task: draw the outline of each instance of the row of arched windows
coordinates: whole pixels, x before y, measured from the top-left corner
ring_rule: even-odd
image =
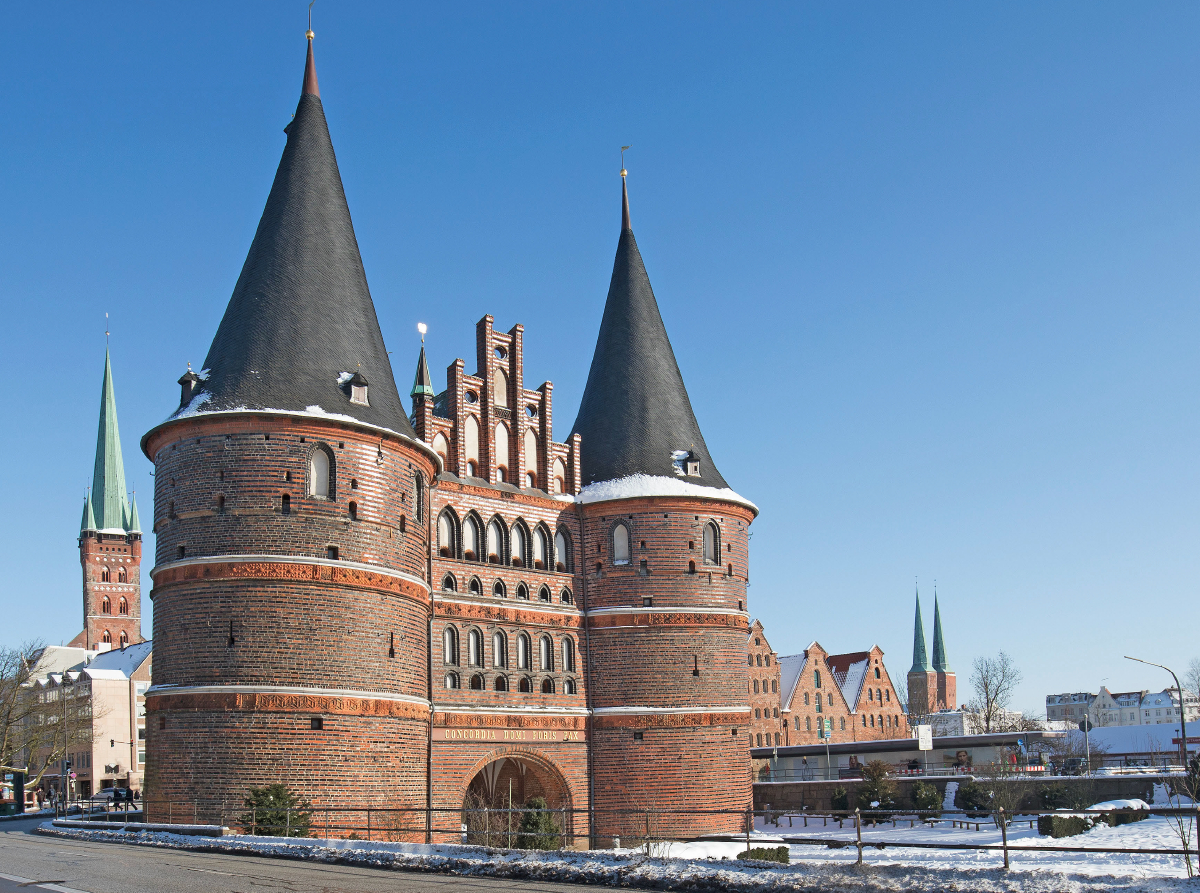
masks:
[[[753,693],[760,693],[760,682],[756,679],[751,682]],[[774,693],[778,693],[778,680],[771,680],[770,685],[770,692]],[[765,694],[768,690],[768,684],[766,680],[763,680],[761,684],[761,692]]]
[[[759,655],[748,655],[748,666],[762,666],[771,667],[771,654]]]
[[[547,524],[539,523],[531,531],[523,519],[518,519],[509,527],[499,515],[495,516],[485,525],[477,513],[471,511],[461,522],[453,509],[446,507],[437,518],[437,546],[440,557],[532,568],[539,570],[553,569],[559,572],[571,572],[573,565],[570,533],[561,526],[552,537]]]
[[[479,422],[473,414],[466,414],[463,427],[465,460],[464,475],[472,477],[486,477],[481,472]],[[510,455],[508,426],[503,422],[498,422],[494,430],[493,451],[496,462],[495,478],[497,483],[515,482],[509,468]],[[528,427],[522,435],[526,467],[519,483],[526,488],[535,488],[539,486],[538,470],[539,464],[539,438],[533,427]],[[549,470],[551,485],[546,491],[557,494],[563,493],[565,488],[566,468],[561,458],[555,457]],[[432,448],[441,458],[444,466],[449,470],[450,442],[442,431],[433,437]]]
[[[127,632],[123,630],[119,633],[118,642],[119,647],[124,648],[128,646],[129,642],[129,637]],[[107,629],[103,631],[101,638],[102,642],[111,645],[113,642],[113,638],[111,632]]]
[[[106,595],[101,600],[100,609],[102,614],[112,614],[112,606],[110,597]],[[125,597],[120,597],[118,604],[118,613],[121,615],[128,615],[129,612],[128,603]]]
[[[483,584],[479,577],[473,576],[468,580],[465,592],[477,596],[483,596]],[[441,588],[443,592],[458,592],[458,582],[453,574],[447,573],[443,578]],[[504,581],[498,579],[493,582],[491,592],[493,596],[501,598],[508,598],[508,590]],[[549,586],[544,584],[538,588],[537,601],[549,603],[553,601],[553,596]],[[523,581],[516,585],[515,596],[518,600],[530,600],[530,588]],[[563,604],[573,604],[573,594],[569,588],[565,587],[559,591],[559,601]]]
[[[111,577],[111,571],[106,565],[100,568],[100,582],[108,583],[112,582]],[[126,567],[119,567],[117,570],[117,583],[128,583],[128,572]]]
[[[629,525],[624,521],[618,521],[613,525],[611,534],[612,544],[611,552],[613,563],[619,565],[629,564],[631,560],[631,535]],[[710,521],[703,526],[703,564],[708,565],[721,565],[720,549],[720,530],[716,522]],[[690,572],[695,572],[695,563],[691,562],[689,568]],[[694,548],[694,541],[689,541],[689,548]],[[643,541],[642,548],[646,547]],[[732,564],[729,571],[732,573]]]
[[[773,708],[773,717],[772,716],[772,708],[765,708],[760,711],[760,708],[755,708],[755,718],[757,719],[764,718],[760,713],[765,715],[765,718],[778,718],[779,716],[779,708]]]
[[[471,690],[484,691],[488,689],[487,681],[483,673],[475,673],[469,677],[467,687]],[[536,685],[532,677],[523,675],[517,679],[517,691],[524,693],[534,693]],[[443,682],[445,689],[462,689],[461,679],[457,672],[450,671],[445,674]],[[498,674],[493,679],[492,690],[499,692],[511,691],[509,677],[503,674]],[[544,677],[539,685],[542,694],[554,694],[558,690],[553,677]],[[574,679],[567,678],[562,681],[562,692],[569,695],[577,693],[577,686]]]
[[[576,646],[573,637],[564,635],[557,650],[551,636],[544,634],[538,636],[536,642],[526,632],[518,632],[515,637],[515,655],[509,655],[509,635],[503,630],[495,630],[490,637],[490,654],[486,654],[484,633],[477,628],[468,628],[464,641],[460,641],[459,629],[449,624],[443,631],[443,663],[448,666],[485,667],[490,656],[490,667],[497,669],[510,668],[510,657],[515,657],[515,669],[524,670],[536,669],[546,672],[553,672],[557,669],[567,673],[576,673]]]

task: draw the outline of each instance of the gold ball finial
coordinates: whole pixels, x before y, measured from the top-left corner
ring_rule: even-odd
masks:
[[[627,170],[623,168],[622,168],[620,172],[620,176],[624,179],[627,175]]]
[[[314,32],[311,29],[307,30],[305,35],[307,39],[311,41],[315,36]]]

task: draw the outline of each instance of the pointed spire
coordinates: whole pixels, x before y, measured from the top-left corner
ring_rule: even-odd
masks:
[[[728,486],[713,462],[697,422],[629,221],[627,189],[622,175],[622,224],[610,286],[584,395],[571,434],[581,434],[584,485],[640,474],[676,478],[705,487],[723,488]],[[679,461],[690,451],[694,462]]]
[[[233,293],[200,373],[205,400],[188,404],[185,411],[201,415],[212,412],[265,409],[302,413],[321,412],[346,416],[411,437],[415,436],[400,398],[372,300],[316,82],[310,32],[303,89],[294,117],[285,129],[287,140],[264,211]],[[354,390],[344,387],[343,372],[356,369],[370,382],[370,401],[353,402]]]
[[[126,488],[109,351],[106,347],[106,352],[92,490],[89,497],[92,507],[94,530],[126,530]]]
[[[946,656],[938,603],[935,587],[935,611],[933,641],[933,669],[944,672],[950,670]]]
[[[89,488],[85,500],[80,531],[82,532],[96,529],[95,517],[91,497],[91,493]]]
[[[432,399],[435,395],[430,373],[423,344],[422,345],[416,371],[413,388],[410,393],[411,397],[421,396]]]
[[[926,647],[926,641],[923,626],[918,591],[916,597],[916,605],[914,627],[913,663],[909,672],[928,672],[930,668]]]
[[[140,526],[140,522],[136,502],[136,493],[134,493],[131,499],[130,508],[130,514],[129,523],[127,528],[130,533],[141,533]]]
[[[306,32],[307,44],[307,55],[302,88],[302,95],[312,95],[319,98],[320,94],[316,74],[313,47],[314,34],[311,29]]]

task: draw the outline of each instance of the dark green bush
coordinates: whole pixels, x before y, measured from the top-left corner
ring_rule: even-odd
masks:
[[[1150,812],[1143,810],[1138,810],[1134,812],[1113,812],[1102,815],[1100,819],[1112,827],[1134,823],[1149,818]]]
[[[991,795],[987,787],[977,781],[970,781],[960,786],[956,799],[956,805],[967,813],[971,818],[988,817],[991,813]]]
[[[849,794],[847,789],[843,786],[839,786],[834,788],[831,798],[831,807],[835,814],[846,814],[849,810]]]
[[[891,810],[895,808],[895,782],[890,779],[890,766],[882,760],[872,760],[862,769],[862,779],[857,790],[857,799],[863,821],[872,823],[887,818],[883,810]],[[873,813],[873,809],[882,811]]]
[[[562,848],[562,835],[553,814],[548,808],[546,801],[540,797],[534,797],[526,801],[517,834],[516,847],[522,849],[553,850]]]
[[[1059,782],[1045,785],[1039,789],[1038,796],[1041,806],[1045,809],[1053,810],[1065,807],[1068,797],[1068,793],[1065,784]]]
[[[921,819],[930,819],[940,816],[939,808],[942,803],[942,797],[934,784],[927,782],[915,782],[911,789],[911,800]]]
[[[780,846],[776,847],[756,847],[739,853],[736,859],[743,860],[747,859],[753,860],[777,862],[783,864],[789,864],[789,851],[787,846]]]
[[[244,833],[271,836],[309,837],[311,818],[311,805],[294,794],[282,782],[251,790],[243,802],[246,812],[238,820]]]
[[[1085,833],[1091,829],[1094,823],[1091,818],[1083,816],[1061,815],[1040,815],[1038,821],[1038,831],[1040,835],[1055,838],[1062,838]]]

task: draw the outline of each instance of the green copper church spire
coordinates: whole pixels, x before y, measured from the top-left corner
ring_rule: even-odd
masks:
[[[933,669],[937,671],[946,671],[950,670],[946,656],[939,609],[935,588],[935,611],[933,641]]]
[[[916,606],[914,628],[913,663],[910,673],[919,672],[928,672],[930,668],[927,652],[918,592],[916,598]]]
[[[120,442],[110,357],[106,349],[96,453],[92,488],[89,499],[92,510],[92,529],[130,531],[130,512],[126,496],[126,486]],[[88,523],[85,509],[84,525]]]
[[[422,344],[413,387],[410,393],[411,397],[421,396],[432,399],[435,395],[429,368],[427,362],[423,344]]]

